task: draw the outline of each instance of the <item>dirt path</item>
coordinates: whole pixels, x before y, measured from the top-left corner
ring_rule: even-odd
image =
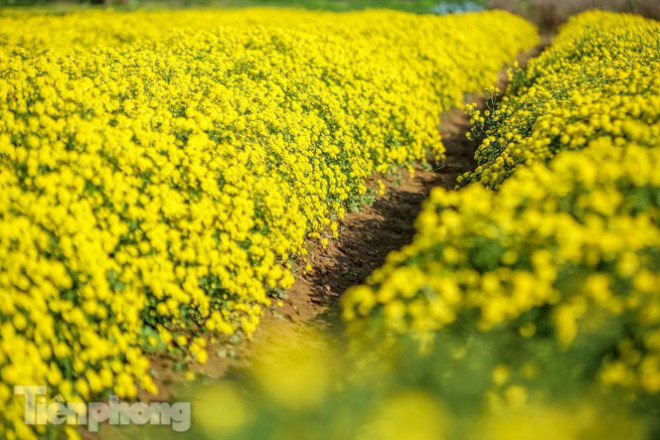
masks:
[[[347,214],[343,222],[339,238],[331,243],[325,251],[315,256],[312,265],[314,269],[311,273],[300,277],[291,290],[289,300],[299,310],[305,310],[300,316],[290,316],[293,320],[310,318],[322,321],[321,325],[332,328],[340,324],[339,298],[349,287],[362,283],[374,270],[382,265],[389,253],[411,242],[414,234],[414,222],[433,187],[455,188],[457,176],[473,168],[474,147],[465,138],[464,133],[468,126],[467,117],[457,108],[443,116],[442,133],[447,152],[446,159],[434,165],[432,170],[416,169],[412,178],[406,170],[401,183],[385,182],[386,187],[384,196],[379,197],[373,205],[363,207],[359,212]]]

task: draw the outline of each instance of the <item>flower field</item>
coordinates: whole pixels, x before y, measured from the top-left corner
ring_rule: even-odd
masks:
[[[523,69],[514,69],[506,96],[482,111],[471,108],[474,127],[470,135],[480,140],[476,170],[463,177],[470,184],[458,191],[434,190],[417,220],[414,242],[389,256],[385,265],[373,273],[366,284],[350,289],[343,298],[344,316],[353,335],[371,334],[368,342],[411,336],[427,351],[443,350],[442,362],[462,365],[463,380],[475,384],[476,402],[498,410],[588,395],[593,402],[610,398],[630,404],[638,416],[650,416],[658,410],[660,387],[660,117],[660,23],[639,17],[601,12],[587,12],[571,19],[561,30],[550,48]],[[580,416],[576,416],[573,427],[559,423],[553,438],[603,438],[593,430],[577,435]],[[633,428],[626,434],[604,434],[608,438],[656,438]],[[552,418],[559,415],[548,408],[542,417]],[[505,420],[514,429],[517,416]],[[528,426],[519,419],[521,432]],[[440,393],[449,394],[446,383]],[[528,411],[527,417],[540,417]]]
[[[263,312],[292,284],[309,251],[335,237],[346,209],[365,200],[368,178],[443,156],[444,150],[437,128],[439,113],[462,102],[463,95],[492,85],[500,69],[538,41],[533,25],[502,11],[439,18],[381,11],[341,14],[263,10],[112,13],[95,11],[58,16],[13,12],[0,13],[0,341],[0,428],[7,438],[34,438],[45,426],[27,426],[23,420],[24,402],[11,396],[14,384],[47,384],[68,403],[111,393],[131,399],[141,390],[156,393],[148,355],[159,352],[202,363],[208,359],[206,334],[253,334]],[[641,254],[649,245],[641,243],[638,252],[626,253],[626,271],[651,275]],[[621,227],[654,229],[653,206]],[[629,162],[651,152],[631,149]],[[66,426],[67,435],[77,437],[77,430]],[[637,180],[644,174],[621,175]]]
[[[527,69],[516,72],[512,88],[499,108],[474,115],[475,135],[483,131],[482,125],[491,126],[476,155],[479,167],[465,178],[495,188],[511,174],[517,165],[537,161],[546,162],[562,151],[583,149],[596,139],[607,138],[617,147],[632,143],[649,149],[659,145],[660,84],[657,73],[660,65],[658,22],[629,15],[594,12],[583,14],[569,22],[555,40],[551,48],[530,63]]]
[[[0,424],[0,437],[9,439],[72,438],[90,434],[71,422],[57,428],[27,420],[25,399],[16,397],[16,385],[46,385],[63,402],[90,402],[115,396],[132,403],[157,394],[163,358],[189,376],[223,349],[217,341],[252,339],[250,366],[229,377],[186,382],[181,399],[192,402],[192,425],[177,419],[185,433],[140,430],[134,438],[423,440],[650,439],[660,436],[660,120],[660,23],[634,15],[592,11],[570,18],[541,54],[521,67],[513,60],[540,42],[534,25],[503,11],[436,16],[387,11],[336,13],[270,9],[115,12],[96,10],[55,15],[26,10],[0,11]],[[442,114],[486,89],[487,105],[468,104],[468,142],[476,148],[474,169],[460,176],[455,190],[446,182],[432,190],[416,220],[413,242],[393,252],[363,283],[348,266],[327,263],[355,224],[350,215],[393,188],[403,171],[432,163],[437,177],[451,165],[453,138],[444,147],[438,124],[449,124]],[[297,279],[310,289],[312,273],[329,290],[329,269],[348,273],[353,285],[340,298],[343,325],[339,336],[304,323],[299,329],[268,324],[269,338],[259,337],[258,325],[287,308]],[[509,67],[509,83],[503,95],[492,87],[504,67]],[[372,231],[382,228],[373,210],[365,223]]]

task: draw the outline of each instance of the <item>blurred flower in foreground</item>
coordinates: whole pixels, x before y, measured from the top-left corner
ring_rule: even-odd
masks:
[[[252,371],[255,381],[267,398],[278,404],[290,409],[307,409],[320,404],[327,395],[332,382],[333,363],[333,357],[327,341],[319,332],[311,329],[306,329],[302,331],[289,329],[277,331],[278,335],[269,334],[269,337],[280,342],[276,344],[265,341],[257,346]]]
[[[601,408],[591,402],[583,402],[576,407],[568,405],[560,406],[533,406],[501,412],[486,416],[476,424],[477,428],[471,430],[471,438],[475,440],[527,440],[533,438],[537,440],[598,440],[606,438],[613,440],[639,440],[647,438],[642,423],[620,408],[616,410]]]
[[[239,430],[249,422],[251,418],[251,413],[247,403],[239,390],[232,384],[228,383],[224,383],[217,386],[202,389],[200,393],[195,397],[193,415],[195,424],[204,432],[216,436],[228,435],[233,434]]]
[[[376,409],[373,416],[365,426],[363,432],[357,437],[361,440],[397,440],[401,439],[414,440],[439,440],[446,438],[447,424],[445,414],[439,403],[425,392],[410,390],[395,395],[383,401]]]

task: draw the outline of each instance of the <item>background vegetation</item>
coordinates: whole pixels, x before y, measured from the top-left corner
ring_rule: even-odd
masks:
[[[20,7],[43,8],[47,11],[64,12],[74,10],[112,6],[117,9],[169,9],[192,8],[240,8],[261,6],[282,7],[291,7],[318,10],[343,11],[369,9],[393,9],[419,13],[440,13],[471,11],[481,9],[503,9],[522,16],[535,23],[545,32],[552,32],[570,16],[589,9],[598,9],[639,14],[649,18],[660,19],[660,3],[656,0],[83,0],[79,1],[65,0],[0,0],[0,7]]]

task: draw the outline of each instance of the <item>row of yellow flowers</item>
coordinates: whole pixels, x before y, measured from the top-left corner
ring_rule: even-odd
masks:
[[[519,164],[547,161],[560,151],[582,149],[595,139],[607,136],[616,146],[623,146],[632,141],[643,147],[656,147],[660,142],[660,128],[657,124],[660,111],[660,79],[657,73],[660,67],[658,25],[656,21],[630,15],[615,15],[592,11],[570,21],[543,56],[531,61],[527,69],[514,72],[513,84],[510,91],[497,108],[473,112],[474,136],[484,135],[484,125],[493,127],[487,133],[476,155],[478,165],[475,171],[464,176],[467,181],[478,181],[487,186],[497,188]]]
[[[464,93],[479,90],[493,82],[500,68],[537,40],[534,27],[502,11],[441,18],[383,11],[343,14],[267,10],[112,13],[92,12],[54,16],[13,12],[0,14],[0,328],[0,429],[7,438],[33,438],[37,428],[23,424],[23,399],[12,396],[15,384],[47,384],[67,402],[111,392],[125,398],[135,397],[139,389],[156,392],[147,354],[167,351],[180,358],[205,362],[208,356],[200,331],[252,334],[271,298],[294,283],[294,257],[304,256],[312,239],[326,244],[349,204],[364,198],[366,178],[444,153],[437,126],[439,112],[460,102]]]
[[[591,11],[574,18],[564,26],[550,49],[529,63],[528,69],[515,69],[505,98],[482,112],[470,108],[476,126],[471,135],[483,139],[476,156],[479,168],[465,177],[471,184],[457,191],[434,190],[417,220],[414,242],[389,256],[384,266],[373,273],[366,284],[350,290],[343,298],[344,316],[356,334],[374,332],[378,335],[412,334],[429,345],[432,338],[440,346],[449,336],[464,335],[465,351],[484,339],[500,361],[493,370],[493,394],[486,396],[489,403],[507,401],[499,392],[509,387],[517,401],[567,394],[576,390],[568,384],[575,380],[595,385],[597,392],[620,390],[627,399],[656,403],[660,388],[660,140],[660,23],[634,16]]]

